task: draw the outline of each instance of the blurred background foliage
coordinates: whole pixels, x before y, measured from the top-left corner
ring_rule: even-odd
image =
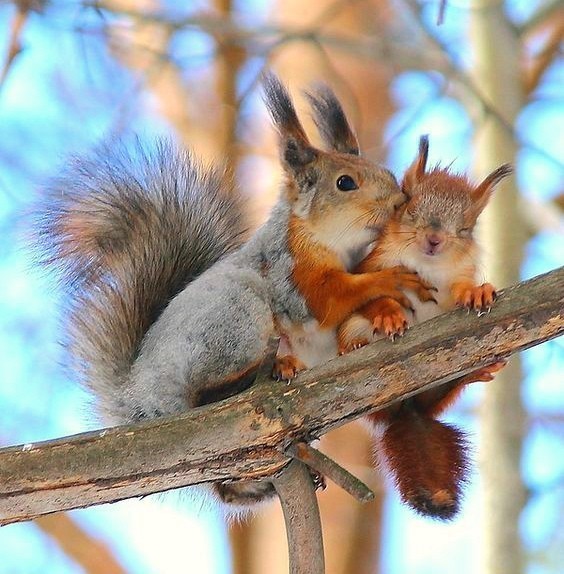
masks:
[[[138,133],[143,139],[168,134],[210,162],[225,162],[235,171],[257,225],[265,216],[276,195],[280,175],[273,133],[260,100],[259,79],[263,69],[275,69],[294,94],[312,138],[318,142],[299,92],[320,79],[331,84],[342,99],[358,133],[365,155],[391,167],[399,176],[415,155],[419,134],[430,133],[432,163],[440,161],[479,178],[504,161],[516,163],[516,177],[500,189],[481,227],[487,277],[500,287],[564,264],[564,136],[563,2],[556,0],[263,0],[104,0],[19,0],[0,3],[3,51],[0,68],[0,444],[26,443],[73,433],[97,426],[89,414],[89,399],[64,370],[60,327],[62,296],[49,274],[37,273],[25,239],[30,230],[28,212],[41,196],[41,187],[70,153],[81,153],[102,138]],[[362,429],[354,424],[326,436],[321,447],[372,486],[379,496],[363,507],[331,485],[320,497],[329,574],[407,573],[557,573],[564,562],[564,343],[558,339],[523,354],[494,385],[474,385],[449,416],[473,434],[478,463],[460,517],[447,525],[421,519],[399,505],[395,494],[371,465],[371,445]],[[287,571],[285,540],[279,508],[273,504],[251,521],[226,527],[217,516],[187,502],[163,503],[151,498],[52,516],[0,529],[0,573],[114,573],[275,574]]]

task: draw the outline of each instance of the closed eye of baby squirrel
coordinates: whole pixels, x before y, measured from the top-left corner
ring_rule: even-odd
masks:
[[[433,300],[423,301],[406,291],[414,310],[408,313],[395,301],[385,298],[368,303],[338,327],[339,352],[345,353],[383,336],[393,337],[402,334],[409,325],[421,322],[458,306],[481,313],[490,309],[496,295],[494,286],[478,281],[479,251],[473,233],[477,220],[487,203],[495,186],[513,171],[507,163],[496,169],[477,186],[471,183],[467,177],[451,173],[448,168],[437,167],[426,171],[429,143],[425,135],[420,141],[418,156],[403,178],[402,189],[408,199],[389,221],[378,244],[356,269],[362,273],[403,265],[436,287]],[[499,361],[487,367],[368,416],[366,421],[379,440],[378,453],[394,479],[403,501],[422,514],[437,518],[450,519],[458,512],[463,484],[466,478],[468,465],[465,440],[461,430],[434,419],[458,396],[464,386],[470,382],[491,380],[505,362]]]

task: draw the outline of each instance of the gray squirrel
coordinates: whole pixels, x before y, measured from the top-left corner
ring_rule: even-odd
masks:
[[[277,131],[284,177],[280,196],[266,223],[247,240],[243,203],[219,170],[204,169],[188,154],[163,141],[150,152],[139,143],[132,150],[118,144],[101,146],[90,156],[75,159],[48,187],[39,227],[46,260],[61,269],[69,300],[68,343],[74,367],[97,400],[100,414],[105,424],[122,424],[173,414],[234,395],[251,385],[272,336],[280,335],[302,369],[337,355],[335,329],[353,311],[369,301],[385,295],[409,306],[401,289],[415,289],[424,297],[428,291],[417,276],[401,268],[366,274],[350,274],[404,196],[390,171],[360,157],[356,139],[335,96],[327,87],[309,96],[319,130],[329,151],[319,150],[310,144],[286,89],[273,74],[263,78],[265,101]],[[243,481],[211,485],[220,501],[241,508],[272,496],[275,490],[269,481]],[[285,366],[282,348],[276,371],[286,377],[295,375],[296,365]]]

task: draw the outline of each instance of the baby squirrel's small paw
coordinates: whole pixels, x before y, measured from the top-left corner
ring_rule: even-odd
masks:
[[[456,304],[469,310],[474,309],[479,315],[490,310],[496,297],[496,291],[493,285],[489,283],[484,283],[483,285],[470,287],[461,288],[456,294],[455,299]]]
[[[359,336],[351,339],[347,341],[340,341],[339,344],[338,351],[339,355],[347,354],[352,351],[368,345],[370,341],[365,337]]]
[[[414,272],[403,266],[396,266],[389,269],[389,271],[394,273],[396,290],[401,290],[399,295],[394,294],[393,296],[401,305],[407,309],[412,310],[412,304],[402,291],[407,290],[413,291],[422,302],[426,302],[430,301],[437,303],[433,293],[438,291],[436,287],[432,285],[421,277],[418,273]]]
[[[419,279],[420,283],[415,286],[414,290],[418,298],[423,302],[432,302],[437,304],[437,301],[432,293],[437,293],[438,289],[434,286],[420,277]]]
[[[501,370],[507,363],[507,361],[503,359],[492,364],[472,372],[468,374],[461,380],[461,384],[468,384],[476,382],[490,382],[495,378],[495,374]]]
[[[297,374],[307,368],[305,364],[295,357],[291,355],[287,355],[275,358],[273,368],[273,379],[289,381],[297,376]]]
[[[376,301],[372,306],[371,310],[374,314],[372,321],[374,332],[378,332],[393,340],[396,335],[402,336],[408,327],[407,318],[402,306],[395,300],[388,298],[383,298]]]

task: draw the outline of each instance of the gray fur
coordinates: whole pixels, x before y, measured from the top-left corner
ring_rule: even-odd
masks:
[[[133,152],[116,143],[98,149],[92,156],[78,159],[50,186],[39,230],[46,249],[46,261],[61,266],[70,302],[70,345],[79,373],[96,396],[104,422],[115,424],[182,413],[188,409],[232,395],[250,383],[275,331],[275,319],[286,318],[295,324],[306,323],[311,319],[305,300],[291,281],[294,262],[288,247],[289,217],[299,205],[293,193],[322,195],[315,207],[321,212],[355,200],[335,189],[335,178],[352,165],[373,185],[374,196],[382,198],[386,213],[400,192],[388,172],[345,154],[325,154],[325,180],[307,164],[324,153],[311,147],[286,90],[275,76],[268,76],[264,83],[267,106],[279,131],[283,163],[287,178],[285,190],[266,224],[244,244],[240,202],[218,172],[198,167],[188,154],[179,152],[169,144],[160,144],[155,153],[146,152],[138,143]],[[215,487],[223,501],[247,503],[274,494],[269,482],[244,483]],[[370,242],[368,233],[357,242]]]
[[[170,143],[160,142],[154,150],[147,150],[137,142],[130,147],[114,142],[96,149],[90,156],[75,159],[63,173],[52,181],[46,193],[39,219],[39,233],[45,262],[60,265],[62,279],[68,290],[69,309],[68,340],[74,367],[82,376],[84,382],[98,398],[103,418],[109,423],[123,423],[143,417],[179,411],[186,408],[186,377],[192,373],[179,359],[193,357],[199,361],[207,346],[218,346],[224,327],[215,326],[215,340],[210,336],[202,318],[212,305],[221,308],[226,301],[211,297],[213,278],[205,278],[204,272],[241,244],[246,230],[240,202],[220,172],[199,167],[187,153],[178,151]],[[175,321],[180,324],[174,346],[155,340]],[[254,276],[243,282],[242,302],[250,289],[265,291]],[[186,285],[198,275],[209,284],[183,295]],[[143,377],[137,363],[151,363]],[[204,340],[192,346],[180,336],[187,338]],[[182,390],[164,382],[169,376]],[[181,308],[184,300],[193,309]]]
[[[305,302],[292,284],[290,278],[293,262],[287,248],[287,235],[289,208],[282,199],[274,209],[269,220],[246,244],[197,278],[172,300],[146,335],[140,355],[133,368],[128,393],[133,389],[138,404],[131,403],[136,413],[140,408],[146,417],[179,413],[198,403],[198,392],[206,390],[211,383],[223,380],[234,372],[239,372],[262,359],[270,337],[274,335],[274,315],[285,315],[296,321],[305,321],[310,317]],[[111,396],[107,406],[112,409],[115,402]]]
[[[274,335],[274,313],[287,315],[298,321],[309,317],[305,302],[289,281],[293,262],[286,245],[290,208],[283,197],[267,222],[246,245],[241,242],[245,227],[238,201],[216,171],[200,169],[190,157],[162,142],[155,153],[149,153],[137,144],[132,151],[121,145],[102,146],[92,156],[77,160],[50,184],[39,219],[44,262],[59,265],[69,295],[69,345],[75,368],[96,397],[99,413],[105,424],[118,424],[180,413],[214,399],[216,390],[223,398],[242,389],[230,382],[234,374],[254,369],[262,359],[270,337]],[[235,511],[275,494],[270,482],[249,482],[215,485],[213,491]]]

